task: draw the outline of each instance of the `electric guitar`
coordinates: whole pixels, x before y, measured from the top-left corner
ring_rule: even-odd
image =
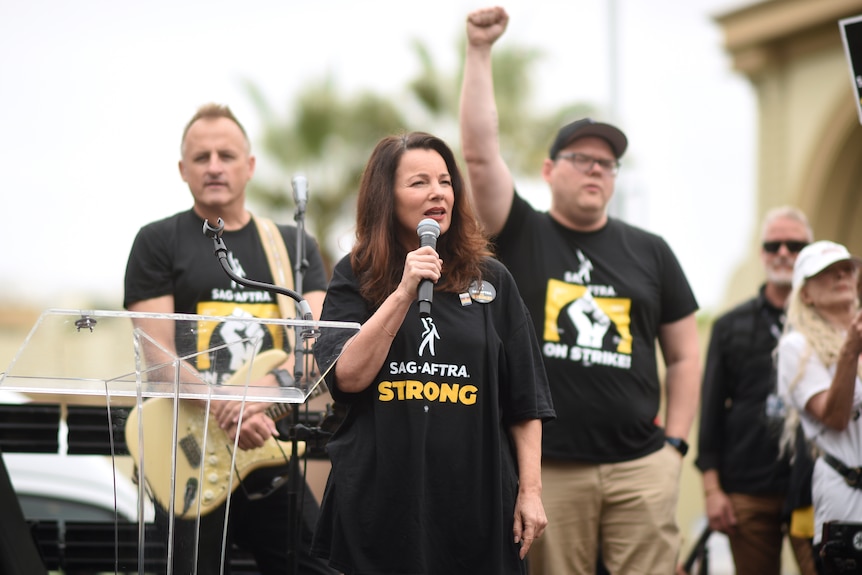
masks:
[[[231,464],[235,444],[210,413],[204,438],[205,410],[198,400],[179,400],[177,434],[176,478],[173,493],[171,493],[171,473],[172,425],[174,402],[173,398],[152,398],[144,402],[140,411],[143,424],[143,467],[146,484],[155,501],[165,509],[169,509],[171,497],[175,500],[175,516],[187,519],[205,515],[221,505],[249,474],[261,468],[284,465],[289,462],[292,446],[291,441],[281,441],[271,436],[262,447],[246,450],[237,448],[233,470]],[[273,349],[257,354],[251,367],[250,382],[260,378],[286,361],[287,355],[283,350]],[[125,425],[125,437],[128,450],[136,462],[140,460],[138,429],[138,409],[132,409]],[[276,421],[292,413],[291,404],[275,403],[264,412]],[[247,363],[229,378],[227,385],[244,384],[248,376],[249,367]],[[305,453],[305,442],[298,442],[296,457]],[[314,395],[325,392],[325,386],[319,385],[315,390]],[[231,472],[236,475],[231,482]]]

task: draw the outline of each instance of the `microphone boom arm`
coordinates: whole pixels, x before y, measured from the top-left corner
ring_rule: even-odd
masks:
[[[224,221],[219,217],[216,227],[211,226],[206,219],[203,225],[203,234],[212,239],[214,244],[214,253],[217,257],[224,271],[231,279],[239,284],[285,295],[297,302],[303,320],[312,321],[313,317],[309,304],[300,294],[293,290],[275,285],[240,277],[233,270],[227,260],[227,249],[221,236],[224,229]]]

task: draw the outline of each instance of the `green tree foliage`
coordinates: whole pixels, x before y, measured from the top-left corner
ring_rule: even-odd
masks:
[[[420,130],[433,133],[444,139],[459,152],[458,109],[463,68],[451,73],[440,69],[425,43],[414,41],[412,49],[419,63],[419,73],[406,85],[404,95],[388,95],[365,91],[355,94],[346,94],[339,90],[334,79],[328,76],[308,83],[282,117],[253,82],[246,82],[245,88],[259,114],[263,132],[260,142],[254,143],[259,156],[266,156],[272,173],[263,173],[261,161],[249,189],[250,201],[280,221],[284,221],[293,207],[290,181],[295,174],[302,173],[307,177],[310,191],[305,226],[320,241],[323,257],[330,270],[336,258],[349,249],[350,234],[355,216],[355,197],[362,171],[373,147],[384,136],[405,131]],[[500,122],[501,149],[516,177],[536,177],[555,131],[566,121],[589,114],[593,108],[582,104],[544,113],[531,108],[530,72],[540,55],[537,51],[517,46],[500,47],[494,54],[494,83]],[[463,56],[463,43],[458,52]]]

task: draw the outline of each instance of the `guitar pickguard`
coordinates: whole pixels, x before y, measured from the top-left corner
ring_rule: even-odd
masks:
[[[172,468],[172,426],[167,423],[173,420],[174,398],[153,398],[143,402],[139,426],[137,409],[131,411],[125,426],[126,442],[132,457],[142,463],[144,477],[155,501],[167,510],[173,496],[175,516],[189,519],[206,514],[220,506],[248,475],[257,469],[288,464],[292,443],[271,438],[261,447],[247,450],[237,449],[234,459],[234,441],[220,428],[212,414],[207,419],[201,402],[194,400],[180,400],[177,417],[177,442],[175,475]],[[252,366],[251,380],[258,379],[284,362],[287,356],[282,350],[269,350],[257,356]],[[247,375],[247,367],[242,367],[227,384],[245,383]],[[297,457],[304,454],[305,444],[299,441]],[[139,428],[142,432],[143,451],[139,451]],[[172,491],[171,478],[176,477]],[[285,407],[284,414],[291,413]]]

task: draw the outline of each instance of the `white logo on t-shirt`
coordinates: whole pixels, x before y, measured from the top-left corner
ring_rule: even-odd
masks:
[[[429,317],[423,317],[421,319],[424,329],[422,335],[423,339],[420,345],[418,352],[419,357],[423,355],[423,350],[427,347],[431,355],[435,356],[434,340],[440,339],[440,337],[433,322],[433,318]]]
[[[591,280],[591,272],[593,268],[593,264],[583,253],[580,249],[576,249],[576,254],[580,263],[576,272],[569,271],[565,273],[565,281],[583,285],[587,285]]]
[[[242,278],[246,279],[246,274],[239,261],[232,251],[228,251],[227,258],[230,265],[235,274]],[[231,280],[231,288],[235,289],[244,287],[237,283],[233,280]]]
[[[577,330],[577,338],[576,345],[584,347],[602,349],[603,339],[612,323],[610,318],[596,303],[588,289],[582,297],[574,301],[568,308],[567,313]]]

